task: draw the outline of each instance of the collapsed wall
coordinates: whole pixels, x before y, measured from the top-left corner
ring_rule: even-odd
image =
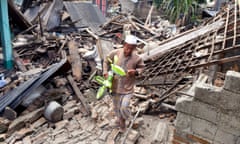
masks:
[[[195,93],[193,97],[183,97],[178,99],[176,104],[176,108],[178,112],[176,120],[176,128],[174,136],[173,143],[200,143],[205,144],[209,143],[218,144],[240,144],[240,73],[232,71],[228,71],[226,75],[225,81],[223,87],[217,87],[206,84],[197,84],[195,89]]]

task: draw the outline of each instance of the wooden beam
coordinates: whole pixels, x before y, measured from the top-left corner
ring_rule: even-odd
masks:
[[[68,42],[69,52],[70,56],[69,54],[71,64],[72,66],[72,73],[75,80],[80,81],[82,78],[82,64],[80,56],[78,53],[78,49],[76,45],[76,42],[71,40],[71,41]]]
[[[80,101],[84,107],[85,110],[87,114],[90,114],[89,106],[86,101],[83,95],[79,89],[76,83],[71,75],[68,75],[67,78],[73,89],[76,95],[78,100],[80,100]]]
[[[172,40],[157,47],[149,51],[149,55],[148,52],[144,52],[146,53],[140,55],[143,59],[145,61],[151,59],[155,57],[159,57],[160,56],[171,49],[172,49],[189,41],[198,38],[200,36],[205,35],[205,34],[218,29],[221,27],[222,27],[223,23],[222,21],[216,21],[218,22],[214,22],[214,23],[200,28],[187,34]]]

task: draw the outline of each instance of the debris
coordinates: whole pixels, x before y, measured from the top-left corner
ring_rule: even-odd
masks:
[[[41,108],[39,109],[38,109],[30,113],[23,116],[18,117],[18,118],[11,122],[10,126],[9,124],[8,132],[6,133],[10,134],[17,130],[21,129],[22,128],[27,124],[25,123],[32,123],[36,120],[40,118],[38,117],[41,117],[43,113],[43,109],[45,108]]]
[[[81,59],[78,53],[77,47],[76,46],[76,42],[74,41],[70,41],[68,44],[69,50],[69,54],[71,55],[69,55],[72,67],[72,70],[73,76],[76,81],[80,81],[82,78],[82,64]]]
[[[80,100],[82,104],[84,107],[84,109],[87,115],[90,114],[89,109],[89,108],[88,104],[87,104],[85,99],[83,95],[80,90],[79,90],[77,85],[75,81],[73,80],[72,76],[68,75],[67,78],[71,85],[76,95],[78,100]]]
[[[44,115],[46,119],[52,122],[57,122],[63,119],[63,114],[64,110],[62,106],[58,103],[55,101],[51,101],[46,107],[44,111]]]
[[[169,137],[169,128],[168,123],[161,122],[160,121],[156,127],[154,136],[152,137],[151,144],[160,144],[158,143],[166,144],[170,141],[168,141]]]

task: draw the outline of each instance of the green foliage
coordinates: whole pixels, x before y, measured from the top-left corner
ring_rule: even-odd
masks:
[[[195,19],[196,17],[195,15],[197,10],[197,6],[200,2],[201,3],[205,2],[205,0],[154,0],[154,3],[157,7],[161,7],[165,12],[168,16],[171,22],[175,22],[179,19],[180,19],[184,22],[182,23],[186,23],[186,21],[190,21]]]

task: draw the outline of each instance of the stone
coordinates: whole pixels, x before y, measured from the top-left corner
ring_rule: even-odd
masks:
[[[67,126],[67,130],[70,132],[72,132],[72,131],[80,129],[80,126],[77,120],[76,119],[72,119]]]
[[[146,112],[146,111],[149,107],[150,101],[146,101],[139,103],[139,107],[141,112]]]
[[[13,133],[15,131],[20,129],[24,127],[27,122],[31,123],[38,119],[42,116],[43,112],[43,109],[45,108],[42,108],[38,109],[30,113],[23,116],[21,116],[14,120],[10,125],[8,131],[9,134]]]
[[[17,114],[14,110],[9,107],[6,107],[4,110],[3,117],[4,117],[12,121],[13,120],[17,118]]]
[[[15,138],[18,140],[19,140],[26,136],[27,135],[31,134],[33,131],[31,128],[22,128],[22,129],[16,132],[15,134]]]
[[[227,113],[231,111],[236,111],[237,113],[240,109],[240,104],[239,106],[240,101],[240,97],[239,94],[234,93],[229,91],[223,90],[222,90],[220,94],[219,92],[220,97],[217,103],[218,107],[222,110],[223,110]]]
[[[229,133],[236,135],[239,135],[240,131],[240,119],[239,117],[235,117],[235,116],[223,113],[222,112],[219,120],[218,127]]]
[[[105,119],[99,123],[98,126],[100,128],[102,128],[106,126],[107,125],[109,125],[109,121],[106,119]]]
[[[90,132],[93,131],[96,126],[94,122],[90,122],[86,130]]]
[[[91,136],[91,134],[87,132],[83,133],[83,134],[79,136],[79,140],[82,141],[86,139]]]
[[[68,140],[68,134],[66,133],[61,133],[61,134],[56,136],[53,142],[53,143],[60,144],[66,143]]]
[[[5,140],[7,135],[5,134],[0,134],[0,142],[6,141]]]
[[[155,132],[151,140],[151,144],[160,144],[158,143],[166,144],[168,143],[169,133],[169,126],[167,122],[159,122],[156,127]]]
[[[6,139],[5,142],[8,144],[13,144],[17,141],[16,140],[14,135],[12,135]]]
[[[192,122],[191,123],[192,119],[191,116],[180,112],[178,112],[176,119],[176,129],[181,130],[179,131],[187,132],[187,133],[191,132],[192,128],[191,130]]]
[[[211,105],[207,104],[204,103],[196,100],[192,102],[192,111],[191,115],[195,116],[200,118],[211,122],[215,124],[219,123],[218,122],[218,119],[220,115],[220,114],[219,110],[215,107]]]
[[[45,131],[41,132],[31,139],[32,141],[32,143],[40,143],[46,141],[47,138],[49,134],[49,131]]]
[[[96,140],[95,140],[90,143],[92,144],[98,144],[100,143]]]
[[[31,144],[32,143],[31,140],[30,136],[25,136],[27,137],[24,137],[22,141],[23,141],[24,144]]]
[[[134,144],[140,136],[140,133],[138,131],[131,129],[128,134],[128,135],[127,139],[133,142]]]
[[[25,144],[21,141],[17,141],[13,144]]]
[[[78,137],[84,133],[85,133],[85,130],[74,130],[76,131],[72,131],[71,134],[71,135],[73,138]]]
[[[240,94],[240,74],[239,72],[231,71],[227,71],[224,83],[224,89],[226,89],[226,90]]]
[[[110,131],[105,131],[105,129],[99,137],[100,140],[106,141],[108,136],[110,133]]]
[[[132,128],[135,129],[139,128],[140,126],[144,124],[144,120],[143,117],[140,117],[136,119],[133,124]]]
[[[214,138],[214,143],[219,142],[219,143],[228,144],[226,143],[231,144],[237,144],[236,142],[237,136],[236,136],[232,134],[228,133],[221,129],[218,129],[216,134]]]
[[[107,139],[107,140],[106,144],[115,144],[115,139],[118,135],[119,134],[119,130],[117,129],[113,129],[111,133],[109,135]]]
[[[68,82],[66,78],[56,78],[58,79],[54,79],[54,84],[55,82],[56,87],[58,87],[58,88],[62,86],[65,86],[67,82]]]
[[[193,117],[191,122],[192,124],[192,129],[193,133],[202,137],[206,139],[211,141],[212,140],[213,140],[217,130],[217,126],[213,123],[211,123],[205,120]]]
[[[65,112],[71,109],[76,106],[77,103],[76,100],[73,100],[69,101],[63,106],[64,110],[64,112]]]
[[[45,118],[43,117],[42,117],[36,121],[32,124],[32,128],[36,129],[37,128],[38,128],[43,125],[43,124],[47,122]]]
[[[96,110],[95,109],[94,107],[91,111],[91,118],[95,120],[97,120],[98,116],[98,114]]]
[[[68,126],[69,121],[67,120],[62,120],[64,121],[60,121],[56,123],[55,124],[55,128],[56,126],[55,130],[59,130],[65,128],[66,128],[67,124]]]
[[[195,98],[198,100],[211,105],[216,105],[216,102],[219,101],[220,97],[219,93],[222,91],[222,88],[216,87],[208,84],[200,83],[196,85],[195,91],[195,95],[194,99]]]
[[[72,118],[75,114],[75,109],[78,109],[79,111],[79,108],[73,108],[69,110],[63,114],[63,119],[68,120]]]
[[[7,131],[8,129],[9,124],[10,126],[10,121],[8,119],[1,117],[0,118],[0,134],[1,134]]]
[[[139,94],[146,95],[147,93],[147,92],[146,88],[142,87],[134,87],[134,92]]]
[[[68,132],[66,129],[62,129],[58,130],[57,131],[55,130],[51,131],[50,135],[52,136],[50,137],[54,137],[63,133],[67,131]]]
[[[183,97],[178,98],[176,102],[176,106],[175,107],[178,112],[181,112],[185,113],[190,114],[192,113],[192,104],[193,98],[191,97],[187,97],[183,96]]]
[[[236,144],[240,144],[240,137],[238,137],[236,141]]]

